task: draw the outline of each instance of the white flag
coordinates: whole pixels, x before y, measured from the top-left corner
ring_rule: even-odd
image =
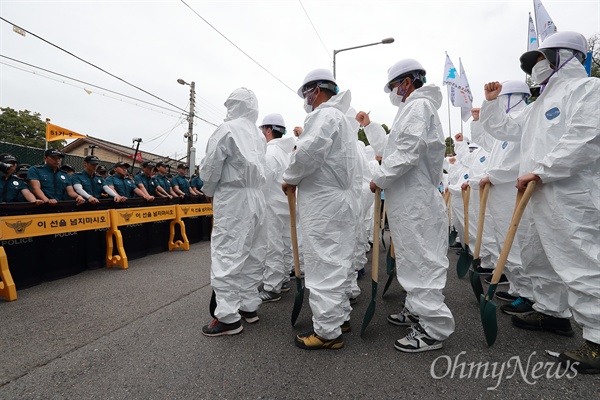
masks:
[[[471,108],[471,104],[469,98],[471,94],[470,89],[468,86],[468,82],[460,75],[446,52],[446,60],[444,72],[443,85],[448,85],[450,88],[449,92],[452,105],[456,107],[466,107]]]
[[[540,38],[542,42],[548,37],[557,32],[557,29],[555,25],[540,0],[534,0],[534,4],[536,23],[537,31]]]
[[[529,27],[528,38],[527,51],[537,50],[538,48],[538,42],[537,35],[534,23],[530,13],[529,14]]]
[[[443,85],[447,85],[454,86],[459,83],[459,75],[457,70],[454,66],[447,53],[446,54],[446,59],[445,64],[443,81]]]
[[[461,59],[459,57],[460,73],[460,78],[463,84],[464,89],[459,91],[459,95],[462,96],[462,99],[465,105],[461,105],[461,116],[463,121],[467,121],[471,117],[471,113],[473,98],[468,81],[466,74],[463,67]]]

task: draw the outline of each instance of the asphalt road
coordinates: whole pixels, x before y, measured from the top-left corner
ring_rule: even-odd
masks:
[[[488,348],[482,330],[478,306],[467,279],[458,280],[455,269],[457,257],[451,250],[446,299],[456,319],[456,331],[446,342],[442,350],[416,354],[404,354],[393,349],[393,341],[405,335],[406,329],[387,324],[386,315],[399,311],[404,295],[396,281],[384,299],[381,295],[386,278],[384,253],[382,248],[376,313],[363,339],[359,336],[361,322],[371,296],[370,272],[359,282],[363,292],[352,316],[352,332],[345,335],[346,347],[336,351],[308,351],[295,348],[293,335],[311,329],[310,309],[307,298],[295,328],[290,326],[290,316],[296,289],[284,295],[280,302],[264,304],[259,311],[260,321],[252,325],[245,324],[243,334],[229,337],[207,338],[200,333],[201,327],[210,322],[208,307],[210,296],[210,249],[208,241],[192,245],[191,251],[174,251],[131,261],[129,270],[107,269],[88,271],[75,276],[18,291],[19,300],[11,302],[0,301],[0,399],[305,399],[412,398],[597,399],[600,392],[600,380],[595,375],[578,375],[558,368],[543,350],[560,351],[579,347],[582,340],[579,326],[573,339],[548,333],[523,331],[512,326],[507,315],[498,314],[498,338],[494,346]]]

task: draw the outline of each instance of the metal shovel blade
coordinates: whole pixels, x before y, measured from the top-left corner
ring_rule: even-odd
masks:
[[[456,240],[457,236],[458,236],[458,232],[455,230],[451,230],[449,234],[449,246],[452,246]]]
[[[378,283],[379,252],[379,239],[380,219],[377,217],[374,223],[374,232],[372,260],[372,298],[370,303],[364,316],[360,335],[362,337],[375,312],[376,304],[376,299]],[[377,188],[375,192],[374,207],[375,211],[374,215],[379,217],[381,208],[381,189]]]
[[[491,346],[494,344],[497,337],[497,307],[493,300],[497,285],[491,284],[488,290],[487,296],[481,295],[480,300],[480,310],[482,323],[487,344]]]
[[[291,323],[293,327],[296,322],[301,310],[303,305],[304,293],[305,289],[302,284],[302,280],[300,277],[296,277],[295,282],[296,280],[297,291],[293,307],[291,318]]]
[[[382,297],[385,295],[391,284],[396,278],[397,274],[396,273],[396,264],[395,255],[393,251],[394,247],[392,242],[390,239],[390,246],[387,253],[386,259],[386,263],[388,278],[383,291]]]
[[[483,285],[482,287],[480,275],[477,271],[477,269],[480,265],[481,259],[473,259],[472,267],[469,271],[469,275],[471,286],[475,295],[477,301],[479,301],[481,296],[484,292]]]
[[[291,317],[291,324],[294,326],[302,308],[304,296],[304,287],[302,284],[299,256],[299,252],[297,235],[296,224],[296,195],[295,190],[287,190],[288,203],[290,212],[290,225],[292,242],[294,265],[294,271],[296,279],[297,293],[295,299]]]
[[[467,273],[472,263],[474,257],[470,253],[468,244],[466,244],[463,251],[460,255],[457,264],[457,273],[459,278],[463,278]]]
[[[363,336],[366,329],[374,315],[376,307],[376,297],[378,282],[373,280],[372,283],[372,298],[364,316],[361,328],[360,336]]]
[[[386,284],[385,284],[383,292],[382,297],[384,296],[394,280],[396,279],[396,271],[395,266],[393,270],[389,275]]]

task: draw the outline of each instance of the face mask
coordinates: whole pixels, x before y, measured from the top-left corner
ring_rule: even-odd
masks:
[[[391,104],[397,107],[399,107],[402,105],[402,101],[403,95],[399,95],[397,92],[397,89],[399,88],[395,88],[390,92],[389,97]]]
[[[306,98],[305,96],[303,107],[306,113],[310,113],[313,111],[313,107],[312,102],[313,104],[312,97],[312,93],[314,93],[314,89],[311,94],[307,94]]]
[[[532,74],[531,75],[534,81],[539,84],[543,84],[552,74],[554,72],[550,65],[550,62],[546,59],[540,61],[535,64],[532,70]]]

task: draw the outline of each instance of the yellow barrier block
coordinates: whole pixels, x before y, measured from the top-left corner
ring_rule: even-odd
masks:
[[[203,204],[193,204],[177,205],[178,210],[181,214],[181,218],[191,217],[196,216],[210,216],[213,214],[212,205],[211,203],[207,203]]]
[[[0,246],[0,278],[3,280],[0,283],[0,297],[4,297],[8,301],[13,301],[17,299],[16,288],[8,267],[8,263],[6,253],[3,247]]]
[[[176,217],[176,205],[171,205],[169,206],[143,207],[136,208],[120,209],[115,210],[117,215],[116,224],[119,226],[151,222],[175,219]]]
[[[101,211],[77,212],[64,213],[42,214],[11,216],[0,217],[0,239],[4,240],[36,236],[52,235],[61,233],[110,228],[109,210],[103,210]]]
[[[49,235],[99,229],[110,228],[110,218],[108,209],[100,211],[94,211],[27,215],[11,216],[4,216],[0,217],[0,239],[7,240],[29,237]],[[0,276],[3,280],[0,283],[0,297],[4,297],[9,302],[17,299],[15,283],[10,273],[8,261],[4,248],[0,245]]]

